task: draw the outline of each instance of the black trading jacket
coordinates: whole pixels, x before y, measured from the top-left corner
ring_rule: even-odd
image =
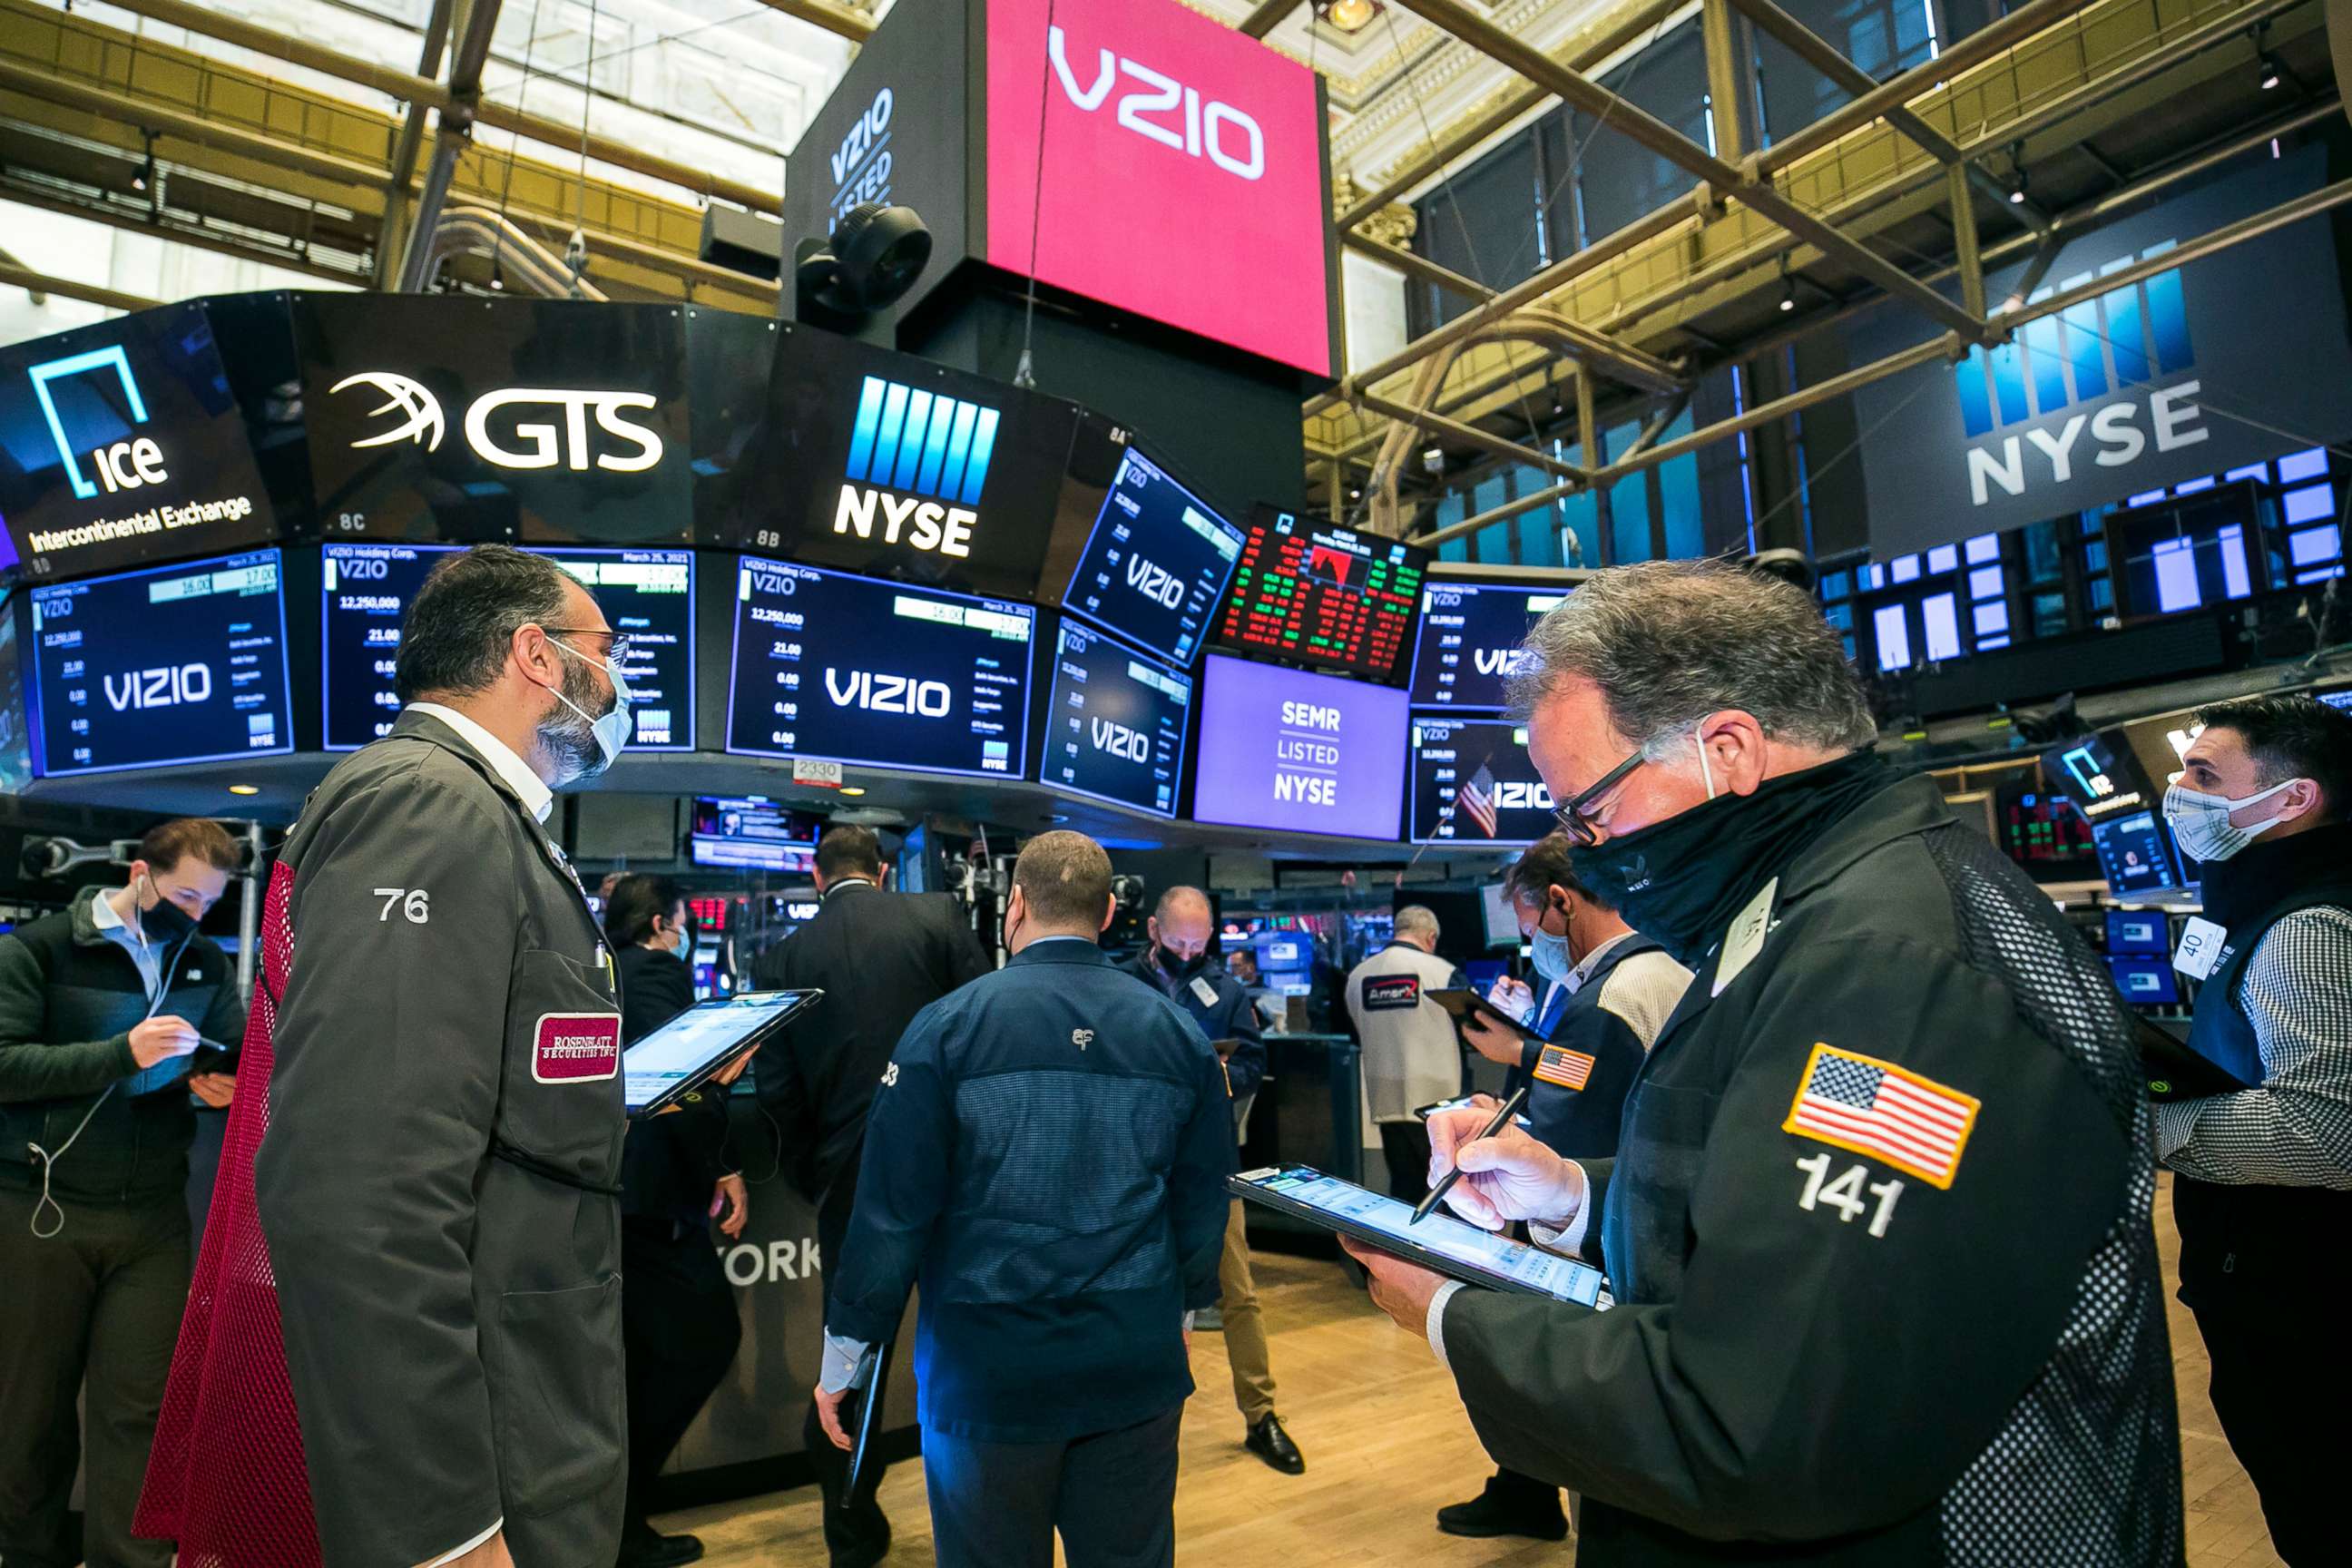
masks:
[[[2170,1363],[2152,1227],[2152,1138],[2130,1026],[2110,981],[2041,893],[1948,813],[1929,780],[1893,784],[1833,825],[1781,875],[1761,949],[1714,995],[1725,944],[1702,967],[1630,1092],[1618,1158],[1588,1164],[1617,1307],[1604,1312],[1479,1290],[1456,1292],[1444,1314],[1444,1347],[1480,1437],[1499,1462],[1584,1492],[1583,1568],[1706,1563],[2167,1568],[2182,1561],[2180,1470]],[[1864,1058],[1980,1103],[1945,1187],[1900,1163],[1790,1130],[1821,1047]]]
[[[618,1546],[625,1472],[618,1201],[546,1173],[608,1188],[618,1181],[624,1133],[618,997],[598,926],[560,852],[488,765],[436,719],[411,711],[382,740],[341,763],[313,795],[282,851],[294,955],[277,1017],[269,1124],[254,1163],[255,1196],[277,1282],[286,1353],[323,1558],[330,1568],[410,1568],[459,1545],[499,1518],[517,1568],[585,1568],[612,1562]]]

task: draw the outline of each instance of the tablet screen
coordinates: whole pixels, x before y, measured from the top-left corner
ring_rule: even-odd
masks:
[[[791,990],[754,993],[701,1003],[681,1014],[627,1048],[624,1055],[626,1108],[633,1114],[655,1101],[667,1090],[742,1047],[762,1027],[792,1014],[804,1005],[809,993]]]
[[[1255,1183],[1267,1191],[1452,1260],[1476,1271],[1505,1278],[1557,1299],[1594,1306],[1604,1278],[1597,1269],[1499,1235],[1488,1233],[1442,1213],[1433,1213],[1417,1225],[1410,1225],[1411,1205],[1308,1169],[1293,1169]]]

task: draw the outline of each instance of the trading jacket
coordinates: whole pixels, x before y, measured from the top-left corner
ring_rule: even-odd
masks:
[[[1219,963],[1211,963],[1191,980],[1175,979],[1160,970],[1148,949],[1118,963],[1118,967],[1160,990],[1186,1012],[1212,1042],[1231,1038],[1240,1043],[1224,1063],[1235,1107],[1243,1107],[1258,1090],[1265,1075],[1267,1058],[1260,1020],[1249,992]]]
[[[1631,1089],[1618,1157],[1586,1163],[1598,1218],[1586,1247],[1610,1268],[1617,1306],[1605,1311],[1465,1289],[1442,1308],[1441,1341],[1482,1442],[1502,1464],[1584,1493],[1580,1564],[2084,1565],[2167,1568],[2182,1561],[2180,1469],[2171,1368],[2152,1228],[2152,1140],[2131,1026],[2110,980],[2046,900],[1981,839],[1956,825],[1930,781],[1911,778],[1864,799],[1794,858],[1706,960]],[[1921,1147],[1922,1127],[1960,1141],[1948,1158]]]
[[[828,1331],[871,1345],[897,1332],[909,1289],[920,1280],[916,1368],[922,1425],[956,1436],[1005,1444],[1055,1442],[1129,1426],[1180,1406],[1192,1389],[1181,1328],[1184,1312],[1214,1302],[1234,1156],[1233,1117],[1221,1064],[1197,1026],[1163,995],[1118,972],[1091,942],[1054,939],[1029,944],[1005,966],[922,1010],[894,1054],[875,1097],[848,1237],[839,1259],[826,1258]]]
[[[621,1012],[610,959],[575,875],[520,802],[453,730],[412,710],[381,740],[337,765],[306,805],[274,868],[248,1056],[270,1058],[262,1098],[239,1095],[139,1522],[176,1533],[190,1562],[304,1562],[287,1502],[305,1494],[326,1568],[412,1568],[465,1543],[499,1520],[517,1568],[574,1568],[612,1562],[619,1542],[625,1470],[617,1187],[625,1125],[619,1072]],[[255,1354],[282,1333],[283,1357]],[[299,1430],[283,1433],[286,1392]],[[247,1231],[256,1213],[265,1254]]]
[[[38,1191],[42,1173],[27,1146],[64,1152],[51,1173],[51,1194],[60,1200],[110,1205],[184,1202],[195,1121],[184,1080],[137,1095],[126,1080],[138,1073],[128,1034],[150,1011],[143,981],[131,955],[97,929],[91,907],[103,889],[92,887],[79,891],[68,910],[30,921],[0,938],[0,1184]],[[155,1013],[185,1018],[205,1037],[234,1047],[242,1037],[244,1011],[230,963],[212,941],[194,934],[164,949],[173,960],[164,973],[165,994]]]
[[[1533,1137],[1558,1152],[1579,1160],[1616,1154],[1624,1099],[1648,1051],[1688,983],[1689,974],[1656,943],[1636,933],[1624,936],[1602,952],[1574,991],[1561,983],[1543,1011],[1544,1040],[1527,1042],[1512,1087],[1525,1081],[1529,1090],[1526,1111]]]
[[[1453,962],[1401,941],[1392,942],[1360,963],[1346,977],[1343,995],[1348,1015],[1360,1043],[1365,1123],[1412,1121],[1419,1108],[1462,1093],[1464,1062],[1458,1031],[1445,1009],[1425,996],[1428,991],[1462,984],[1461,972]]]

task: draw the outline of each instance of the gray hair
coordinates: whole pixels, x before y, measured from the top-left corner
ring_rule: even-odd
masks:
[[[1394,934],[1398,937],[1424,936],[1433,943],[1437,939],[1441,930],[1438,917],[1430,908],[1416,904],[1402,907],[1395,912],[1393,922]]]
[[[1598,686],[1615,730],[1651,752],[1686,734],[1708,714],[1730,709],[1748,712],[1771,739],[1822,750],[1848,750],[1871,743],[1877,732],[1864,693],[1837,636],[1812,598],[1797,588],[1717,560],[1645,562],[1602,570],[1575,589],[1532,629],[1510,684],[1513,711],[1524,717],[1552,694],[1563,678],[1583,678]]]

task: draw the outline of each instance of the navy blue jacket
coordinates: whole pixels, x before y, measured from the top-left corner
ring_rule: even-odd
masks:
[[[1620,1124],[1625,1099],[1647,1054],[1650,1040],[1643,1037],[1641,1016],[1605,1005],[1610,975],[1626,959],[1663,950],[1654,942],[1636,934],[1623,939],[1603,955],[1576,991],[1559,984],[1547,997],[1538,1026],[1548,1044],[1528,1043],[1519,1068],[1530,1089],[1526,1110],[1533,1137],[1559,1153],[1580,1160],[1614,1156],[1619,1152]],[[1654,1032],[1672,1008],[1669,1001],[1648,1025]]]
[[[873,1101],[848,1236],[829,1285],[827,1330],[872,1343],[896,1333],[910,1287],[921,1283],[915,1366],[924,1427],[987,1442],[1053,1442],[1133,1425],[1179,1406],[1192,1390],[1181,1330],[1182,1313],[1213,1302],[1235,1150],[1225,1079],[1205,1037],[1167,998],[1121,974],[1090,942],[1049,939],[922,1010],[901,1039]]]
[[[1218,963],[1206,964],[1197,977],[1213,986],[1217,996],[1213,1005],[1203,1002],[1191,981],[1167,975],[1152,962],[1151,950],[1148,948],[1118,966],[1155,987],[1181,1005],[1211,1041],[1230,1038],[1241,1043],[1224,1063],[1233,1099],[1238,1105],[1258,1091],[1268,1065],[1261,1022],[1246,989]]]

